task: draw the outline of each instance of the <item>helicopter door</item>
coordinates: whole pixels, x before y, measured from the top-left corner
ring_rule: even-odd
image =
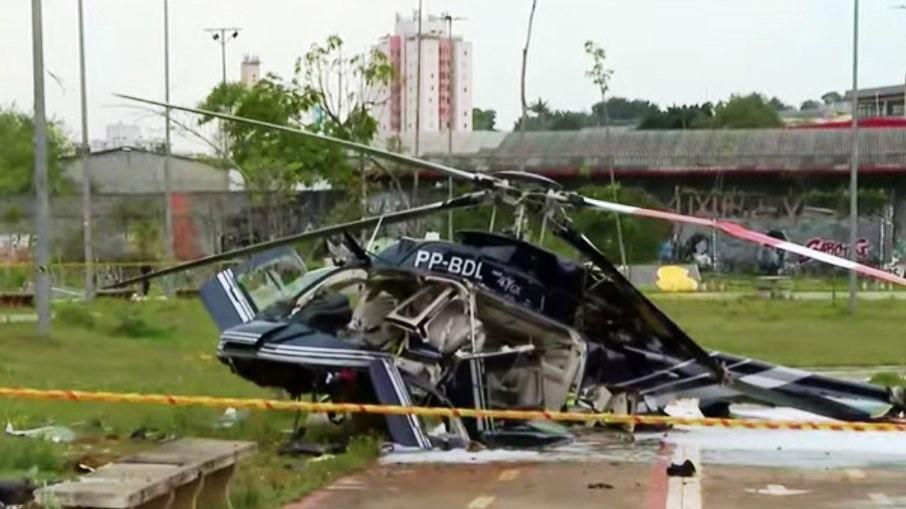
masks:
[[[226,269],[207,281],[200,290],[200,295],[209,314],[215,322],[221,332],[235,326],[252,321],[257,312],[239,287],[232,269]]]
[[[369,372],[373,387],[379,402],[383,405],[406,406],[412,406],[411,396],[398,368],[388,359],[379,359],[372,362]],[[424,431],[419,417],[414,415],[387,415],[386,419],[391,436],[394,442],[404,446],[431,449],[431,443]]]

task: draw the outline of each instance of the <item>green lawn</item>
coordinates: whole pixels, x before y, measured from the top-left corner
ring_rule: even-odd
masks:
[[[848,313],[845,301],[787,301],[750,298],[730,300],[698,300],[652,295],[653,301],[698,342],[708,348],[794,366],[860,366],[906,364],[906,301],[894,300],[862,301],[855,316]]]
[[[0,385],[29,387],[275,398],[277,394],[257,387],[234,375],[213,356],[218,332],[197,300],[150,301],[138,303],[103,299],[89,305],[74,304],[55,306],[54,334],[51,339],[38,339],[34,334],[34,324],[0,324]],[[30,471],[40,478],[57,478],[74,475],[76,459],[86,455],[108,459],[154,445],[152,440],[134,440],[129,435],[140,427],[153,430],[152,436],[201,436],[255,440],[263,451],[241,468],[234,490],[235,508],[275,508],[345,472],[368,464],[377,453],[377,441],[366,437],[355,440],[347,453],[316,463],[278,456],[274,453],[292,424],[293,414],[251,412],[246,419],[228,429],[218,429],[214,423],[222,411],[198,408],[177,408],[122,404],[105,404],[20,400],[0,400],[0,429],[9,421],[18,429],[55,423],[73,428],[81,438],[73,444],[26,444],[23,439],[0,436],[0,478],[18,476]]]

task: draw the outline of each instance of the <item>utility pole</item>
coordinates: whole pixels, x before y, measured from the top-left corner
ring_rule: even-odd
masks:
[[[37,240],[35,270],[35,301],[38,318],[37,326],[39,335],[47,337],[51,331],[51,282],[49,269],[50,253],[50,220],[48,186],[48,161],[47,128],[45,105],[42,4],[41,0],[32,0],[33,72],[34,102],[34,182],[36,197],[35,227]]]
[[[172,262],[175,258],[172,201],[172,187],[170,166],[171,160],[171,123],[170,118],[171,112],[170,108],[166,106],[165,111],[164,173],[165,209],[165,240],[166,244],[165,253],[168,262]],[[164,59],[165,103],[170,104],[170,73],[169,50],[169,0],[164,0]],[[169,295],[169,285],[163,285]]]
[[[859,155],[859,131],[858,108],[859,95],[858,90],[858,57],[859,35],[859,0],[854,0],[853,32],[852,89],[851,107],[852,111],[851,138],[850,183],[849,193],[850,197],[849,239],[850,249],[850,259],[856,262],[858,257],[856,247],[858,236],[858,177]],[[858,280],[856,272],[850,270],[849,277],[849,301],[848,306],[851,313],[856,311],[858,304]]]
[[[83,0],[79,0],[78,5],[80,70],[81,114],[81,126],[82,134],[81,138],[80,161],[82,172],[82,199],[83,235],[85,282],[84,297],[86,301],[94,298],[94,281],[92,219],[91,175],[88,159],[90,151],[87,112],[87,96],[85,52],[84,15]]]
[[[414,148],[414,156],[417,158],[420,154],[420,116],[421,104],[422,60],[422,36],[423,0],[419,0],[418,11],[417,40],[417,61],[416,70],[417,74],[416,81],[416,110]],[[412,206],[418,206],[419,176],[419,170],[415,168],[413,177]],[[416,220],[416,226],[420,222]]]

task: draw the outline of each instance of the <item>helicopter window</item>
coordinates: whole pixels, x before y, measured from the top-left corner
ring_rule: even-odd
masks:
[[[238,282],[251,299],[258,310],[265,310],[280,302],[287,302],[297,295],[305,286],[305,268],[299,259],[287,256],[271,260],[238,276]]]

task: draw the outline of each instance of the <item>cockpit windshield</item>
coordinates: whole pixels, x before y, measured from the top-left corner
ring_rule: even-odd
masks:
[[[306,284],[305,278],[307,271],[303,260],[293,250],[279,250],[279,252],[269,252],[262,256],[251,260],[238,271],[237,280],[258,311],[263,311],[278,303],[286,303],[299,294]]]

